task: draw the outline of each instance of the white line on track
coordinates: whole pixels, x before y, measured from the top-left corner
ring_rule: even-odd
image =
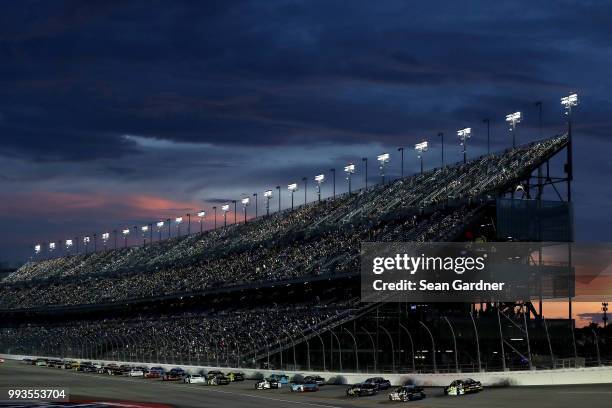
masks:
[[[558,394],[603,394],[612,394],[612,391],[559,391]]]

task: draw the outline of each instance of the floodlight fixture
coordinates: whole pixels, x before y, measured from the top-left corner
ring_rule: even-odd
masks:
[[[351,163],[351,164],[348,165],[344,167],[344,172],[345,172],[349,174],[354,174],[355,170],[355,165]]]
[[[246,197],[242,199],[241,202],[243,206],[248,206],[250,202],[250,198],[248,197]]]
[[[124,229],[123,230],[122,232],[124,236],[126,236],[130,233],[130,229],[126,229],[128,228]]]
[[[229,211],[229,204],[226,204],[221,207],[222,211],[227,212]]]
[[[320,174],[316,176],[315,176],[314,180],[319,184],[320,184],[325,181],[325,176],[324,174]]]
[[[268,190],[264,192],[264,197],[268,198],[268,199],[272,198],[273,195],[272,190]]]
[[[293,183],[288,185],[288,190],[292,192],[296,191],[298,190],[298,186],[297,183]]]
[[[51,251],[55,250],[56,246],[57,245],[53,242],[49,243],[49,250]]]
[[[106,232],[102,234],[102,238],[104,242],[108,241],[110,237],[110,233]]]
[[[175,220],[176,223],[179,224],[183,222],[183,218],[181,217],[176,217]]]
[[[388,163],[390,159],[390,154],[388,153],[384,153],[378,156],[377,155],[377,159],[381,165]]]
[[[141,229],[142,232],[145,233],[148,231],[149,231],[149,227],[145,225],[146,226],[142,226]]]
[[[73,240],[71,239],[67,239],[66,241],[65,239],[65,244],[67,248],[71,247],[73,244]]]
[[[270,212],[270,201],[273,196],[272,190],[268,190],[264,192],[264,196],[266,199],[266,215],[269,216]]]
[[[41,252],[41,244],[36,244],[34,247],[34,251],[37,255],[38,254]]]
[[[578,99],[578,95],[575,93],[573,93],[569,95],[561,98],[561,104],[565,107],[566,111],[566,114],[570,115],[571,109],[572,107],[577,106],[579,102]]]
[[[229,204],[226,204],[221,207],[221,208],[223,212],[224,218],[224,227],[228,226],[227,225],[227,213],[228,213],[230,209]]]
[[[198,217],[202,218],[206,216],[206,212],[204,211],[199,211],[197,214]]]
[[[83,238],[83,242],[86,246],[90,241],[90,237],[88,236],[84,236]]]
[[[158,221],[156,224],[157,228],[159,229],[163,228],[164,224],[164,221]]]

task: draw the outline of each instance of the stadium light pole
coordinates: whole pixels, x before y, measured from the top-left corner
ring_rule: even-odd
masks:
[[[187,235],[190,235],[191,231],[191,214],[189,213],[187,213],[186,216],[188,220],[188,230]]]
[[[368,185],[368,161],[367,157],[363,157],[362,160],[365,164],[365,188],[367,191]]]
[[[314,180],[315,180],[317,187],[318,202],[320,203],[321,201],[321,185],[325,180],[325,176],[324,174],[320,174],[316,176],[315,176]]]
[[[272,192],[272,190],[268,190],[264,192],[264,196],[266,200],[266,215],[269,216],[270,214],[270,201],[273,195]]]
[[[385,183],[385,165],[390,161],[390,157],[389,153],[384,153],[376,157],[379,164],[379,168],[382,182],[383,186]]]
[[[509,131],[511,132],[513,141],[513,149],[517,148],[516,147],[516,125],[522,121],[522,113],[519,111],[506,115],[505,121],[508,122],[509,126]]]
[[[229,210],[229,204],[226,204],[221,207],[221,208],[223,212],[224,218],[224,227],[228,226],[227,225],[227,213]]]
[[[95,252],[97,252],[97,235],[95,232],[93,235],[94,251]]]
[[[401,178],[405,177],[404,176],[404,147],[398,147],[397,151],[398,150],[400,152],[401,156]]]
[[[124,236],[124,247],[127,248],[127,238],[130,232],[130,229],[126,228],[127,229],[123,229],[122,233]]]
[[[579,102],[577,93],[572,93],[565,97],[561,98],[561,103],[565,109],[565,114],[567,117],[568,135],[567,158],[568,191],[568,202],[572,201],[571,200],[571,192],[570,183],[573,179],[573,155],[572,132],[572,115],[573,107],[577,106]]]
[[[297,183],[291,183],[293,184],[289,184],[288,187],[287,187],[291,194],[291,209],[293,212],[294,206],[294,192],[298,190],[298,186]]]
[[[415,150],[420,161],[420,170],[421,176],[424,172],[423,159],[423,153],[427,151],[428,151],[428,142],[425,140],[421,142],[416,144],[415,145]]]
[[[181,217],[177,217],[175,218],[175,222],[177,225],[177,237],[180,237],[181,235],[181,225],[183,221],[183,218]]]
[[[117,249],[117,242],[118,232],[115,228],[115,230],[113,230],[114,238],[114,249]]]
[[[304,183],[304,205],[306,205],[307,201],[307,178],[305,177],[303,177],[302,180]]]
[[[350,195],[352,191],[351,188],[351,178],[355,171],[355,165],[351,163],[348,163],[350,164],[344,167],[344,171],[347,175],[346,179],[348,182],[348,189],[349,195]]]
[[[258,216],[258,193],[253,193],[253,195],[255,203],[255,218],[259,217]]]
[[[278,211],[280,214],[281,210],[281,187],[278,185],[276,188],[278,192]]]
[[[141,231],[143,236],[143,247],[147,246],[146,245],[146,236],[149,231],[149,227],[146,225],[141,227]]]
[[[487,128],[487,154],[490,154],[490,120],[489,118],[485,118],[482,122],[486,124]]]
[[[232,200],[232,202],[234,205],[234,224],[238,223],[237,222],[237,202],[236,200]]]
[[[168,238],[172,237],[171,236],[171,220],[169,217],[166,221],[166,223],[168,227]]]
[[[214,228],[216,231],[217,225],[217,206],[213,206],[212,209],[213,207],[214,217]]]
[[[250,198],[248,197],[244,197],[243,199],[242,197],[241,203],[243,207],[244,217],[244,222],[246,225],[247,221],[247,208],[249,204],[250,200]]]
[[[199,216],[200,229],[200,233],[204,232],[203,231],[203,225],[206,214],[207,213],[203,210],[199,211],[197,214],[198,218]]]
[[[543,103],[540,101],[536,101],[535,103],[534,101],[534,106],[538,108],[538,116],[539,136],[541,140],[543,137]]]
[[[106,250],[106,246],[107,242],[108,241],[110,237],[110,233],[108,232],[106,232],[102,234],[102,238],[104,249],[105,250]]]
[[[83,245],[85,254],[89,253],[88,252],[88,245],[90,241],[90,237],[88,236],[84,236],[83,239]]]
[[[336,170],[335,168],[331,168],[330,171],[332,173],[333,185],[333,197],[335,200],[336,192]]]
[[[463,159],[464,165],[467,161],[467,141],[471,136],[471,128],[465,128],[457,131],[457,133],[460,140],[460,144],[463,148]]]
[[[445,167],[444,156],[444,134],[443,132],[439,132],[437,136],[441,138],[441,168],[443,168]]]
[[[161,221],[161,220],[157,222],[156,225],[158,232],[158,241],[159,243],[162,239],[162,229],[164,225],[164,221]]]

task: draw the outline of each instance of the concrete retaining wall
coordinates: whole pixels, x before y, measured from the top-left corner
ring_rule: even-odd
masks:
[[[382,376],[388,379],[394,384],[402,384],[411,379],[416,384],[426,386],[445,386],[455,379],[466,377],[470,377],[482,382],[484,386],[502,386],[506,385],[519,386],[582,384],[612,383],[612,367],[600,367],[567,369],[520,371],[471,373],[459,374],[450,373],[438,374],[390,374],[358,373],[309,371],[292,371],[251,369],[205,366],[195,366],[181,365],[182,368],[191,373],[214,370],[219,370],[224,372],[237,371],[243,372],[249,378],[258,378],[274,373],[284,373],[291,378],[295,375],[320,375],[331,382],[350,384],[361,382],[369,377]],[[134,362],[111,361],[119,365],[123,364],[148,367],[155,366],[161,366],[168,370],[178,366],[166,364],[146,364]],[[8,355],[0,354],[0,357],[10,360],[21,360],[25,358],[41,358],[40,356]],[[58,357],[49,356],[44,358],[57,359]]]

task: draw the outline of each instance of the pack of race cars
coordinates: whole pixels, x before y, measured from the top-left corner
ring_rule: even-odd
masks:
[[[232,372],[226,373],[216,370],[212,370],[205,373],[190,373],[183,369],[178,367],[167,370],[161,366],[151,367],[120,365],[112,363],[106,364],[68,360],[40,359],[23,359],[22,363],[42,367],[48,367],[64,369],[69,369],[86,373],[93,373],[109,375],[117,375],[147,379],[157,379],[163,381],[173,381],[188,384],[199,384],[211,386],[227,385],[233,382],[245,381],[245,375],[241,372]],[[255,390],[269,390],[287,387],[293,392],[314,392],[319,391],[320,387],[326,384],[326,380],[318,375],[302,377],[296,375],[291,381],[286,374],[271,374],[270,376],[256,381],[254,385]],[[346,390],[346,397],[361,397],[377,395],[379,392],[388,390],[393,387],[390,381],[382,377],[371,377],[362,382],[349,386]],[[405,384],[395,388],[388,394],[388,400],[405,402],[419,400],[426,398],[426,394],[423,388],[415,385],[409,381]],[[457,396],[483,391],[481,382],[468,378],[453,380],[449,386],[443,388],[444,395]]]

